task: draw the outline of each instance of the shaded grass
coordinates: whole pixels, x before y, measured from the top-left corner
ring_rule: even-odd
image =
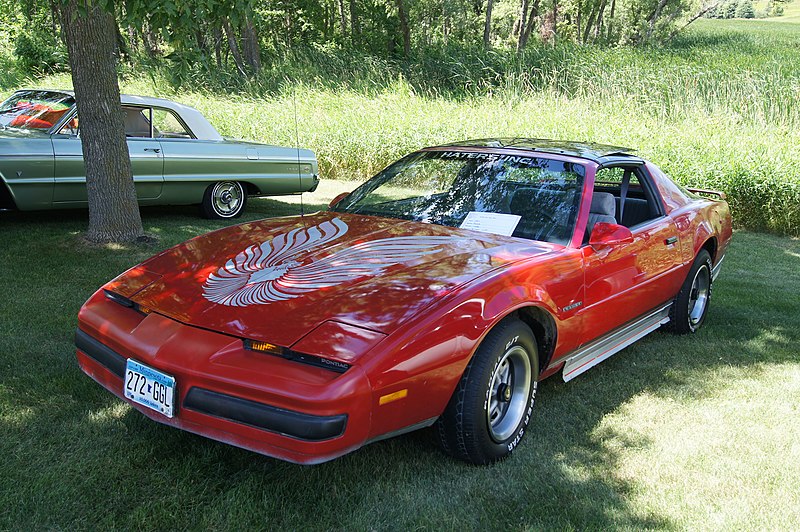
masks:
[[[143,208],[145,230],[159,235],[159,243],[142,247],[85,247],[78,240],[87,223],[85,211],[0,214],[0,284],[7,289],[0,301],[0,499],[0,529],[87,528],[184,528],[397,529],[417,528],[652,529],[699,528],[792,529],[800,519],[800,357],[796,348],[800,339],[800,241],[737,231],[716,289],[706,325],[696,336],[677,337],[657,332],[567,385],[555,377],[543,383],[529,437],[510,460],[487,468],[466,466],[442,455],[425,431],[374,444],[330,463],[308,468],[287,464],[156,424],[129,408],[81,373],[75,360],[72,339],[78,307],[103,282],[162,248],[226,224],[199,219],[194,207]],[[252,200],[244,220],[298,213],[298,198]],[[306,212],[321,208],[346,185],[328,181],[304,200]]]

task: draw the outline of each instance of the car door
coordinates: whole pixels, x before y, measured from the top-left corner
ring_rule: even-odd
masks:
[[[153,203],[161,194],[163,186],[163,160],[161,144],[158,140],[153,138],[149,119],[151,111],[147,108],[124,106],[126,137],[131,162],[131,166],[138,199],[143,203]],[[87,200],[85,169],[78,125],[78,117],[76,116],[64,125],[59,132],[52,137],[55,160],[55,180],[53,198],[54,205],[61,204],[65,205],[85,204]]]
[[[623,220],[616,220],[631,229],[632,242],[616,244],[596,249],[587,243],[583,248],[585,288],[584,299],[584,338],[590,340],[627,323],[668,301],[677,293],[680,283],[682,258],[677,229],[673,220],[665,214],[664,207],[643,167],[633,167],[606,172],[598,171],[594,191],[614,194],[618,208],[616,216],[622,214]],[[629,186],[624,188],[614,175],[624,176],[626,170],[630,176]],[[625,208],[632,214],[620,213],[619,205],[623,202],[621,196],[625,196]],[[627,187],[627,193],[622,192]]]

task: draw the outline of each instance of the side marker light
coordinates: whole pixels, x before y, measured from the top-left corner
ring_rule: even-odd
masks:
[[[382,406],[389,403],[405,398],[408,394],[408,389],[403,389],[396,392],[391,393],[380,397],[379,401],[379,405]]]

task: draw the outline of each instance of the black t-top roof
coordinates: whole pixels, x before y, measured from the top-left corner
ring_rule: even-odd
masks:
[[[441,146],[450,147],[508,148],[545,153],[549,153],[572,156],[583,158],[597,162],[602,162],[611,156],[631,156],[635,150],[623,147],[588,142],[566,141],[546,139],[518,138],[489,138],[485,139],[477,139],[451,143]]]

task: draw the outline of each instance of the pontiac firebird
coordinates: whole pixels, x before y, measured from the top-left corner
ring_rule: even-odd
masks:
[[[444,451],[469,463],[486,464],[510,455],[529,430],[538,382],[559,372],[569,381],[657,328],[692,334],[703,325],[716,278],[732,234],[729,209],[721,193],[683,189],[653,164],[620,147],[527,139],[490,139],[426,148],[404,157],[353,191],[335,199],[327,212],[239,224],[197,237],[137,265],[96,291],[80,310],[76,341],[78,362],[88,375],[153,420],[283,460],[308,464],[329,460],[381,439],[432,425]]]

